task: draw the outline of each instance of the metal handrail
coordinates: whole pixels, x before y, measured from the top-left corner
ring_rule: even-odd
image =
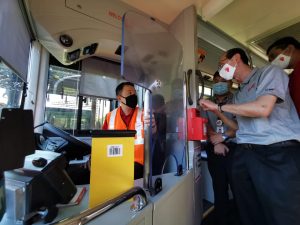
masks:
[[[134,187],[117,197],[106,202],[100,205],[82,212],[78,215],[60,221],[56,224],[63,225],[82,225],[87,223],[111,209],[112,209],[117,206],[126,201],[137,195],[140,195],[143,199],[145,204],[140,208],[139,207],[139,211],[147,205],[147,197],[145,191],[140,187]]]

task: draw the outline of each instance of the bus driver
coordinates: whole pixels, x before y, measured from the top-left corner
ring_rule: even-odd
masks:
[[[107,114],[103,125],[101,130],[136,130],[134,152],[134,158],[135,164],[134,175],[134,179],[137,179],[143,177],[144,153],[144,124],[150,124],[150,117],[144,117],[143,112],[137,105],[137,97],[135,88],[133,83],[129,82],[124,82],[119,84],[116,88],[116,95],[119,102],[119,107],[112,111]],[[152,116],[152,132],[155,133],[157,128],[156,127],[154,116]]]

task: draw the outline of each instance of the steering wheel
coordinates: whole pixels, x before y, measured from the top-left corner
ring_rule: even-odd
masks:
[[[45,123],[43,127],[44,131],[46,131],[50,133],[67,141],[69,142],[64,150],[66,152],[67,156],[71,156],[70,158],[76,157],[75,158],[90,154],[91,152],[91,146],[88,144],[80,140],[74,136],[65,131],[62,130],[56,127],[49,123]]]

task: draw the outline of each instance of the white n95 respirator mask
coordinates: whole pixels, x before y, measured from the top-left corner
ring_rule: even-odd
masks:
[[[221,69],[220,69],[219,73],[221,77],[227,80],[229,80],[233,79],[233,76],[236,69],[236,66],[231,66],[230,64],[226,63],[226,65],[225,63]]]
[[[291,58],[291,56],[287,56],[283,54],[279,54],[271,63],[273,65],[275,65],[283,69],[286,69],[288,66],[290,62]]]

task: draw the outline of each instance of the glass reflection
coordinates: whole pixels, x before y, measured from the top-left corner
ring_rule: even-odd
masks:
[[[182,55],[182,47],[172,34],[162,25],[157,22],[153,19],[133,12],[127,12],[123,19],[122,46],[122,51],[121,74],[125,79],[141,86],[151,91],[152,97],[150,108],[153,112],[157,123],[158,129],[157,133],[152,136],[152,145],[150,148],[152,157],[153,175],[174,171],[178,168],[176,164],[185,164],[185,121],[184,99],[183,88]],[[160,83],[159,88],[155,85],[158,81]]]
[[[22,96],[23,88],[24,83],[22,79],[17,76],[19,75],[16,74],[7,66],[1,61],[0,62],[0,115],[1,113],[2,108],[19,108],[21,104],[21,100]]]

